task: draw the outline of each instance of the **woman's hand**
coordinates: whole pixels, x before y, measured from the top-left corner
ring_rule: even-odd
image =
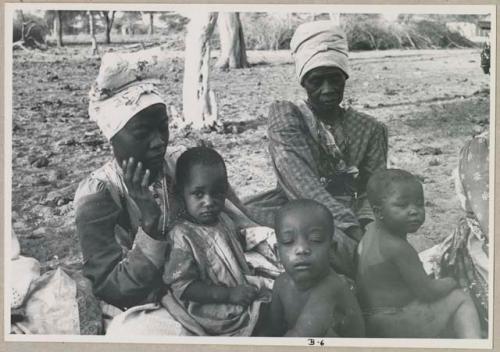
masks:
[[[132,156],[127,160],[123,160],[122,166],[125,182],[130,195],[134,200],[138,206],[141,213],[141,226],[146,233],[153,238],[160,239],[161,235],[158,230],[158,223],[161,215],[161,211],[149,189],[150,170],[148,169],[144,170],[142,162],[137,163]]]
[[[258,294],[259,290],[256,286],[252,285],[241,285],[239,286],[230,288],[229,294],[228,298],[230,303],[235,304],[246,306],[250,305],[254,301]]]

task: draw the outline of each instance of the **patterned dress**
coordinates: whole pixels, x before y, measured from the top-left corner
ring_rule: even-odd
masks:
[[[467,142],[460,153],[459,163],[456,175],[456,190],[465,214],[460,220],[454,232],[440,245],[441,254],[437,275],[442,277],[451,276],[455,278],[463,288],[469,291],[476,305],[483,330],[487,331],[488,321],[488,279],[489,257],[489,230],[488,226],[489,214],[489,141],[488,134],[484,133]]]
[[[274,226],[274,212],[289,200],[303,198],[316,200],[329,208],[334,217],[336,228],[345,230],[352,226],[359,225],[358,218],[372,217],[371,211],[365,196],[368,179],[375,172],[386,167],[387,161],[388,141],[387,130],[384,124],[365,114],[356,111],[350,108],[342,111],[341,115],[336,117],[330,125],[321,122],[307,102],[301,101],[295,104],[288,101],[277,101],[271,105],[269,115],[269,150],[278,182],[276,189],[254,197],[246,201],[249,211],[259,223],[268,226]]]
[[[265,286],[264,281],[259,281],[259,277],[252,276],[249,268],[246,262],[242,247],[236,236],[237,230],[232,222],[225,214],[221,214],[219,223],[212,226],[206,226],[195,224],[185,220],[181,221],[171,230],[169,235],[172,242],[172,248],[169,259],[165,266],[163,277],[165,283],[169,288],[169,293],[163,298],[162,302],[172,316],[190,333],[196,335],[250,336],[257,322],[260,304],[270,299],[270,292]],[[227,303],[220,303],[206,304],[185,300],[182,296],[187,287],[196,280],[208,285],[224,287],[234,287],[248,283],[256,284],[261,290],[261,295],[249,307]]]

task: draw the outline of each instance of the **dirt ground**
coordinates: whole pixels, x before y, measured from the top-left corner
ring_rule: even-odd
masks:
[[[76,270],[81,267],[81,255],[74,223],[73,195],[79,181],[110,158],[111,152],[109,146],[87,114],[87,93],[99,67],[99,58],[88,56],[89,47],[74,46],[63,49],[52,49],[44,53],[16,51],[13,59],[12,184],[12,225],[20,240],[23,254],[40,259],[44,270],[59,264]],[[489,76],[483,74],[480,67],[479,50],[441,50],[352,53],[351,76],[347,83],[346,100],[355,107],[383,121],[389,128],[389,158],[391,166],[407,169],[420,177],[425,186],[427,220],[418,233],[409,238],[418,251],[427,248],[451,233],[460,214],[459,204],[454,192],[452,173],[457,164],[457,155],[465,140],[477,132],[489,118]],[[213,71],[211,83],[217,95],[220,118],[237,126],[238,133],[220,134],[214,132],[200,135],[219,150],[227,162],[230,180],[241,197],[274,188],[275,179],[267,150],[266,122],[268,106],[275,99],[297,99],[304,96],[302,88],[295,82],[294,71],[288,52],[259,53],[249,52],[249,59],[254,64],[251,68],[224,72]],[[171,68],[163,84],[167,102],[181,112],[183,58],[173,53]],[[172,129],[171,145],[193,145],[193,137]]]

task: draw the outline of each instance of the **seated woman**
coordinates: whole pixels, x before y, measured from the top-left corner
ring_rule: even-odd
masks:
[[[438,251],[438,263],[435,274],[439,277],[451,276],[457,280],[460,286],[471,294],[479,315],[483,336],[487,338],[488,322],[488,294],[489,252],[489,134],[485,132],[466,142],[460,153],[458,167],[455,174],[455,184],[457,194],[465,215],[460,219],[454,232],[440,244],[429,251]],[[422,258],[425,262],[427,256],[423,254]]]
[[[92,282],[95,295],[109,304],[105,312],[113,305],[117,312],[129,307],[157,300],[162,282],[161,275],[165,261],[167,245],[166,235],[177,211],[176,203],[172,196],[174,161],[165,154],[169,138],[168,120],[165,103],[158,86],[159,81],[153,80],[168,69],[167,63],[143,52],[133,53],[108,53],[103,57],[100,72],[90,92],[89,117],[95,121],[112,146],[114,158],[81,182],[75,196],[76,224],[84,258],[84,273]]]
[[[172,162],[165,156],[169,137],[168,120],[165,103],[158,89],[158,82],[151,79],[162,70],[162,62],[155,62],[150,58],[142,57],[146,68],[139,72],[134,65],[139,67],[132,54],[109,53],[104,56],[99,74],[90,92],[89,115],[98,125],[103,134],[111,143],[113,154],[112,159],[81,182],[75,196],[76,224],[84,259],[84,275],[90,279],[96,296],[108,304],[103,304],[103,313],[113,316],[125,309],[143,303],[155,301],[161,286],[161,276],[167,247],[166,234],[175,214],[175,204],[172,200],[171,189]],[[136,72],[138,76],[129,75],[128,72]]]
[[[125,322],[132,333],[138,334],[164,332],[171,319],[165,309],[158,310],[158,303],[165,290],[162,280],[163,269],[168,255],[167,233],[171,228],[180,209],[173,193],[175,168],[175,158],[166,151],[169,138],[168,119],[164,100],[159,91],[159,81],[153,79],[168,71],[168,62],[158,59],[158,54],[151,49],[133,53],[109,53],[103,56],[99,74],[90,92],[89,117],[95,121],[112,146],[113,158],[81,182],[75,196],[76,224],[84,259],[83,273],[92,282],[94,294],[101,300],[105,323],[109,323],[111,318],[120,315],[120,322],[114,323],[116,333],[123,333]],[[249,220],[233,190],[229,187],[224,212],[239,226],[256,225]],[[170,332],[177,333],[178,325],[172,323]],[[145,315],[149,325],[143,324]],[[160,330],[155,330],[151,324],[155,324]]]
[[[290,200],[302,198],[314,200],[326,206],[333,214],[336,228],[335,237],[338,253],[332,257],[336,270],[353,276],[354,272],[352,261],[356,242],[361,239],[364,225],[374,219],[365,196],[367,181],[374,172],[386,168],[388,140],[386,127],[372,117],[354,110],[341,108],[346,80],[349,76],[347,42],[344,32],[329,21],[319,21],[305,24],[298,27],[291,41],[291,48],[298,80],[307,93],[307,99],[293,103],[289,101],[276,101],[270,106],[268,131],[269,139],[269,149],[278,181],[276,189],[248,200],[246,205],[256,221],[269,226],[273,224],[275,210]]]

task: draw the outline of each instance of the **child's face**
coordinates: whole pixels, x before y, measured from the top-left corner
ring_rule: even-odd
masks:
[[[416,232],[425,221],[425,214],[423,190],[421,185],[417,182],[405,182],[397,184],[390,188],[390,194],[383,199],[380,208],[380,212],[381,220],[388,229],[396,233],[406,234]]]
[[[277,233],[278,249],[280,260],[286,271],[296,282],[301,281],[305,281],[309,282],[319,279],[327,273],[329,269],[329,259],[331,240],[333,229],[322,212],[316,209],[311,209],[303,208],[301,209],[295,209],[284,215],[277,224]]]
[[[194,165],[189,172],[188,179],[185,184],[182,193],[186,210],[191,218],[196,222],[203,225],[213,225],[218,221],[218,217],[224,206],[228,186],[227,181],[227,176],[222,166]]]
[[[164,104],[155,104],[143,110],[130,119],[127,123],[111,140],[115,157],[119,163],[132,157],[137,161],[141,161],[145,169],[149,169],[151,173],[151,181],[163,167],[165,153],[169,138],[168,120],[166,110]]]

